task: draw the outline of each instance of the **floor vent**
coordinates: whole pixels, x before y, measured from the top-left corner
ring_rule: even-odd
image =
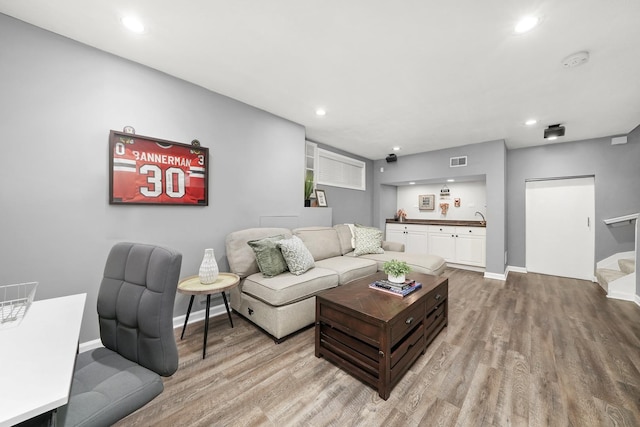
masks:
[[[461,156],[459,157],[451,157],[450,160],[450,167],[458,167],[467,166],[467,156]]]

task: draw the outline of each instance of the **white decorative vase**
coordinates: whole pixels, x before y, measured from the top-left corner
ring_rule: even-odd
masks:
[[[219,273],[217,262],[216,262],[213,249],[205,249],[204,257],[199,270],[199,279],[202,284],[212,284],[217,280]]]
[[[403,283],[405,280],[405,275],[396,276],[388,275],[388,279],[390,282],[397,283]]]

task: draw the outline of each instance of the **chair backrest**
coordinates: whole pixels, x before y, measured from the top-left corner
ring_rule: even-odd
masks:
[[[173,328],[173,313],[175,297],[181,267],[182,255],[170,249],[151,245],[130,243],[118,243],[111,250],[107,260],[97,302],[101,340],[105,347],[120,354],[124,357],[164,376],[170,376],[178,369],[178,355]]]

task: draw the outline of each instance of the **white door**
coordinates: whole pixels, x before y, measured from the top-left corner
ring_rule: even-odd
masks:
[[[576,178],[526,182],[526,270],[532,272],[588,280],[593,280],[595,260],[594,216],[595,210],[594,177]]]

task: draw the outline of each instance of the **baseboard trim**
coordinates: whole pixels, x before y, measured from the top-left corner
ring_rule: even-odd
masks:
[[[98,348],[103,346],[100,338],[90,341],[84,342],[79,344],[79,353],[81,353]],[[204,320],[205,316],[206,308],[195,312],[190,313],[188,325]],[[210,307],[210,311],[209,318],[227,314],[224,304],[220,304],[215,306]],[[186,317],[186,313],[184,314],[173,318],[173,329],[182,328]]]
[[[528,273],[527,269],[524,267],[511,266],[507,266],[507,271],[511,271],[519,273],[524,273],[524,274]]]
[[[494,273],[486,272],[484,274],[484,278],[488,279],[492,279],[497,280],[506,281],[508,273],[508,271],[506,271],[505,274]]]
[[[636,304],[637,305],[640,307],[640,296],[636,294],[635,297],[635,301],[634,301]]]

